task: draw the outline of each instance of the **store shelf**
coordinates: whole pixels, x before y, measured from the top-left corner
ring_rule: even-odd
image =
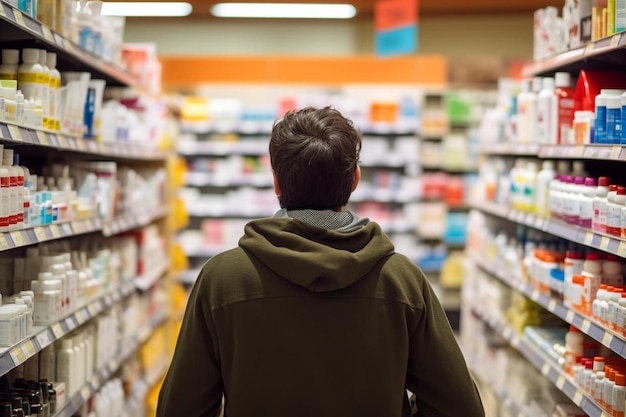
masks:
[[[537,144],[506,143],[482,143],[479,149],[479,153],[485,155],[501,155],[524,156],[538,156],[541,147]]]
[[[60,71],[65,69],[64,63],[67,62],[69,67],[73,70],[81,69],[91,72],[94,78],[104,79],[110,85],[138,86],[138,82],[130,73],[87,52],[41,23],[7,4],[0,2],[0,30],[2,34],[3,40],[15,40],[33,46],[45,46],[46,49],[56,51],[59,55],[59,61]]]
[[[136,288],[141,291],[146,291],[154,286],[168,269],[169,267],[169,262],[161,260],[159,265],[156,267],[152,267],[151,270],[143,274],[135,279],[134,282]]]
[[[159,314],[151,318],[149,323],[140,330],[135,337],[125,343],[120,352],[117,358],[109,360],[105,366],[96,372],[93,378],[67,400],[52,417],[72,417],[92,396],[96,394],[105,383],[119,370],[122,365],[136,349],[140,347],[147,339],[145,335],[151,335],[167,318],[167,314]],[[167,362],[165,362],[165,368],[161,371],[164,373],[167,368]]]
[[[470,360],[469,365],[471,373],[479,380],[486,384],[489,388],[508,411],[511,416],[521,417],[524,416],[522,406],[516,403],[505,387],[499,387],[485,376],[478,366],[474,366]]]
[[[51,149],[109,158],[154,161],[163,161],[167,157],[164,152],[151,146],[127,142],[120,142],[104,143],[63,134],[56,132],[51,132],[29,128],[12,124],[0,123],[0,140],[4,142],[22,146],[28,146],[39,148],[44,151]]]
[[[503,267],[485,260],[485,256],[481,256],[478,254],[472,254],[471,257],[473,262],[482,269],[512,288],[528,297],[561,319],[579,329],[586,334],[610,349],[621,357],[626,358],[626,338],[608,329],[603,325],[592,318],[578,312],[562,304],[561,301],[532,287],[529,283],[514,277],[515,274]]]
[[[563,372],[561,367],[548,358],[536,347],[522,335],[520,335],[499,317],[492,317],[479,310],[476,308],[472,308],[472,312],[504,338],[509,344],[519,352],[538,370],[579,407],[591,417],[604,417],[608,416],[596,402],[582,390],[578,388],[572,380]]]
[[[539,157],[544,158],[582,159],[609,160],[613,160],[626,161],[626,147],[619,145],[605,145],[591,144],[589,145],[574,145],[542,146],[539,151]]]
[[[626,37],[620,32],[615,35],[592,42],[583,47],[568,51],[542,60],[536,61],[524,67],[523,72],[523,76],[550,75],[557,71],[564,71],[577,72],[581,69],[607,69],[607,67],[615,69],[621,67],[623,68],[626,61]]]
[[[242,140],[229,142],[227,141],[183,141],[179,143],[177,151],[181,155],[188,157],[221,156],[238,155],[260,156],[269,154],[269,138],[261,140]]]
[[[420,195],[414,190],[393,190],[381,188],[368,189],[364,188],[361,189],[357,188],[350,198],[350,203],[370,202],[393,203],[403,204],[412,203],[416,203],[420,201]]]
[[[177,281],[185,285],[193,285],[197,279],[201,270],[199,269],[189,269],[191,270],[186,270],[181,272],[177,277]]]
[[[188,186],[201,187],[239,187],[246,186],[264,188],[273,187],[273,179],[271,175],[261,174],[257,175],[241,174],[234,176],[215,175],[213,174],[202,172],[187,172],[185,180],[185,184]]]
[[[472,207],[485,213],[507,219],[513,222],[525,225],[545,232],[582,245],[597,249],[623,257],[626,257],[626,240],[596,232],[552,218],[542,218],[531,213],[521,212],[521,211],[500,206],[493,203],[481,202],[483,203],[473,202]]]
[[[133,214],[123,215],[113,220],[105,221],[99,218],[71,221],[72,222],[57,223],[3,233],[0,233],[0,251],[3,251],[53,240],[61,239],[78,235],[100,231],[107,237],[135,229],[149,224],[167,214],[167,210],[163,209],[156,213],[150,214]]]
[[[96,298],[59,321],[46,326],[35,326],[32,334],[13,346],[0,348],[0,376],[5,374],[56,341],[61,339],[67,334],[129,296],[133,293],[141,280],[146,279],[143,275],[134,280],[123,284]],[[161,277],[167,269],[167,265],[163,265],[161,270],[155,270],[151,276]]]

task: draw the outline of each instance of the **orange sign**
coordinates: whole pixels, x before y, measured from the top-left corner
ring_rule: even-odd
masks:
[[[378,0],[375,6],[375,30],[376,32],[389,30],[416,24],[418,19],[418,0]]]

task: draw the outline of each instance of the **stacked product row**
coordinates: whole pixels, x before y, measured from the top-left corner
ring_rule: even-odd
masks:
[[[3,49],[0,70],[0,121],[40,130],[56,131],[68,135],[90,139],[97,139],[103,142],[125,141],[155,143],[161,139],[159,130],[153,131],[148,124],[155,121],[150,117],[146,121],[146,114],[160,111],[159,107],[144,100],[139,104],[136,99],[111,99],[104,100],[106,84],[104,80],[92,79],[91,73],[66,71],[60,73],[56,68],[56,54],[42,49],[26,48],[20,51],[16,49]]]
[[[583,46],[591,42],[626,30],[626,4],[620,1],[578,0],[565,0],[560,17],[558,8],[551,6],[537,10],[534,14],[534,59],[538,60],[546,58],[565,51]]]
[[[52,324],[121,284],[126,283],[143,274],[159,272],[164,265],[156,265],[148,260],[154,255],[163,260],[165,256],[164,242],[155,226],[150,226],[110,239],[88,237],[75,239],[71,242],[63,241],[27,247],[22,254],[4,253],[0,260],[4,278],[0,282],[1,305],[0,306],[1,346],[11,346],[32,334],[32,326],[42,326]]]

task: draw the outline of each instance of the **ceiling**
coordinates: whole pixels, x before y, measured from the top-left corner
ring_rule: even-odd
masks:
[[[564,5],[564,0],[417,0],[420,16],[474,14],[520,13],[530,16],[535,10],[548,6],[554,6],[560,9]],[[344,2],[353,4],[357,9],[357,17],[367,18],[372,17],[374,5],[377,0],[262,0],[245,0],[241,2],[267,1],[278,2],[290,2],[335,3]],[[221,1],[237,1],[235,0],[185,0],[193,4],[192,18],[211,18],[210,9],[212,5]]]

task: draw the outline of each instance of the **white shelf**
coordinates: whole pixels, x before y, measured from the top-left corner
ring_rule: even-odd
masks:
[[[264,188],[273,187],[273,179],[271,174],[267,175],[263,174],[261,175],[239,174],[235,176],[225,177],[203,172],[188,172],[185,179],[186,185],[197,187],[236,187],[247,186]]]
[[[120,346],[120,351],[117,358],[109,360],[103,368],[97,371],[93,378],[87,383],[76,393],[71,396],[57,411],[52,417],[72,417],[91,397],[97,393],[100,389],[121,367],[134,351],[140,347],[147,339],[145,335],[150,335],[162,324],[167,320],[167,314],[162,313],[151,317],[149,323],[142,328],[131,340],[125,342],[124,346]],[[167,368],[167,362],[165,362],[165,367],[160,369],[164,373]]]
[[[530,341],[523,335],[519,334],[503,321],[501,317],[492,317],[488,315],[476,308],[472,308],[473,313],[498,333],[514,348],[523,356],[538,370],[579,407],[591,417],[606,417],[608,416],[594,400],[575,384],[573,380],[567,375],[563,371],[561,367],[548,358]]]
[[[256,156],[269,155],[269,139],[257,140],[244,139],[237,141],[230,142],[224,141],[188,141],[180,142],[178,148],[178,153],[184,156],[194,157],[213,156],[245,155]]]
[[[484,155],[534,156],[541,158],[578,159],[601,160],[613,160],[626,161],[626,146],[618,144],[598,144],[576,145],[550,145],[507,143],[485,143],[480,145],[480,153]]]
[[[61,339],[67,334],[129,296],[133,293],[142,277],[138,277],[134,280],[123,284],[96,298],[64,318],[52,324],[45,326],[36,326],[32,334],[18,343],[10,347],[0,348],[0,376],[5,374],[56,341]],[[163,264],[163,269],[159,271],[154,270],[154,275],[162,276],[166,270],[167,266]]]
[[[504,267],[492,262],[486,260],[487,257],[479,254],[472,254],[471,259],[476,265],[512,288],[528,297],[561,319],[577,328],[600,343],[607,347],[620,356],[626,359],[626,338],[620,334],[614,332],[595,320],[566,306],[559,300],[534,288],[528,283],[514,277],[513,274]]]
[[[597,249],[623,257],[626,257],[626,240],[612,236],[596,232],[552,218],[543,218],[530,213],[508,208],[487,202],[472,202],[472,207],[485,213],[506,219],[516,223],[525,225],[582,245]]]
[[[105,237],[111,236],[145,226],[160,218],[164,217],[167,213],[167,209],[162,209],[154,213],[128,214],[123,215],[111,220],[103,220],[98,218],[79,220],[40,226],[8,232],[0,233],[0,251],[3,251],[53,240],[66,238],[83,234],[101,231]]]

